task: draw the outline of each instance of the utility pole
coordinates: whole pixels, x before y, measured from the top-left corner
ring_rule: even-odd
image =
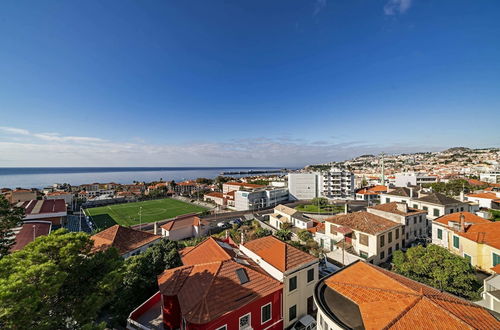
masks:
[[[36,225],[33,225],[33,241],[35,241],[36,237]]]
[[[142,230],[142,207],[141,205],[139,213],[140,217],[140,230]]]

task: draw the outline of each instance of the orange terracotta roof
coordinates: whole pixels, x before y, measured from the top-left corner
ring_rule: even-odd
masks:
[[[157,278],[161,294],[169,296],[177,296],[179,302],[182,315],[188,322],[196,324],[205,324],[227,313],[238,309],[256,300],[282,289],[283,284],[262,272],[257,271],[245,265],[232,260],[225,260],[200,264],[183,266],[167,270]],[[248,279],[247,283],[240,283],[236,270],[246,273]]]
[[[407,212],[400,211],[402,210],[398,208],[398,204],[400,205],[405,203],[392,202],[391,203],[387,203],[376,205],[369,208],[373,209],[378,210],[390,213],[398,214],[408,216],[406,215],[422,214],[426,214],[427,212],[425,211],[409,207],[407,207]]]
[[[48,192],[47,195],[50,196],[57,196],[62,195],[71,194],[73,193],[61,191],[55,191],[53,192]]]
[[[351,213],[339,215],[324,219],[325,221],[350,228],[362,232],[370,234],[375,234],[386,231],[390,229],[400,227],[401,224],[388,220],[384,218],[371,213],[364,211]]]
[[[497,265],[491,268],[491,270],[493,270],[496,274],[500,274],[500,264],[497,264]]]
[[[490,223],[475,224],[468,227],[465,232],[459,232],[458,235],[466,238],[481,244],[485,244],[491,246],[495,248],[500,249],[500,222],[488,222]]]
[[[192,180],[188,180],[190,181],[184,181],[177,184],[177,185],[184,186],[195,186],[197,185],[196,181]]]
[[[161,238],[161,236],[138,230],[118,225],[115,225],[92,236],[91,238],[94,242],[93,250],[98,251],[106,249],[112,246],[118,249],[119,253],[122,255],[141,247],[156,240]]]
[[[207,196],[218,198],[223,198],[223,193],[221,192],[211,192],[204,195]]]
[[[463,329],[499,329],[500,323],[487,310],[475,304],[440,291],[402,276],[364,262],[358,261],[343,269],[326,279],[325,283],[328,287],[352,301],[358,306],[364,328],[369,329]]]
[[[200,226],[201,224],[201,219],[197,216],[194,214],[185,214],[187,215],[178,216],[174,219],[169,221],[160,227],[168,231],[177,230],[188,227],[193,226]]]
[[[487,193],[469,194],[466,195],[466,197],[482,198],[487,199],[491,199],[495,200],[500,198],[496,195],[496,193],[487,192]]]
[[[472,185],[482,186],[485,185],[490,185],[486,182],[480,181],[481,180],[471,179],[467,179],[467,182]]]
[[[210,262],[222,261],[229,260],[235,256],[236,254],[230,245],[214,238],[210,237],[205,240],[194,247],[189,247],[182,250],[180,252],[181,259],[184,265],[192,265]]]
[[[448,214],[440,217],[432,221],[448,226],[448,222],[453,222],[460,223],[460,218],[463,214],[465,223],[472,224],[490,223],[491,221],[488,220],[469,212],[458,212],[456,213]]]
[[[250,250],[259,256],[265,261],[277,269],[282,272],[292,269],[304,264],[309,263],[318,259],[309,254],[298,249],[280,240],[273,236],[267,236],[254,240],[250,241],[244,244],[244,247]]]

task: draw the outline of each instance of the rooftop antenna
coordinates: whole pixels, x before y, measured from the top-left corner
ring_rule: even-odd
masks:
[[[381,183],[384,187],[385,185],[385,175],[384,158],[384,154],[382,151],[381,156],[381,160],[382,164],[381,169]]]

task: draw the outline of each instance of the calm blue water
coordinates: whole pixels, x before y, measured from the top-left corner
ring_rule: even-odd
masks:
[[[97,182],[103,183],[112,182],[127,184],[133,181],[144,181],[149,182],[161,179],[179,181],[200,178],[198,177],[214,178],[224,171],[265,170],[273,170],[278,168],[246,167],[140,167],[86,167],[42,168],[0,168],[0,187],[4,187],[13,188],[17,187],[30,188],[41,188],[52,185],[54,183],[67,183],[74,185]],[[245,175],[230,175],[236,177],[240,177]]]

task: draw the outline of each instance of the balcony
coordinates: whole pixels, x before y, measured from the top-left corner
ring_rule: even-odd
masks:
[[[132,330],[150,330],[163,329],[162,302],[160,291],[151,297],[133,311],[131,312],[127,321],[127,329]]]

